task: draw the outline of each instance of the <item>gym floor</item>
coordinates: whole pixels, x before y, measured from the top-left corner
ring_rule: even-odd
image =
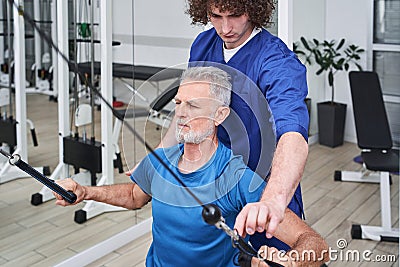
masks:
[[[83,207],[83,204],[65,208],[56,206],[52,200],[37,206],[31,206],[30,201],[31,195],[38,192],[43,186],[32,178],[23,178],[0,184],[0,266],[52,266],[152,216],[150,204],[139,211],[125,211],[105,213],[79,225],[73,221],[74,212]],[[310,152],[302,182],[303,198],[305,206],[306,222],[324,237],[332,249],[338,250],[337,243],[342,238],[348,242],[343,252],[354,250],[362,251],[371,250],[373,255],[396,255],[397,262],[376,262],[338,261],[332,261],[328,266],[399,266],[398,254],[399,248],[397,243],[379,242],[364,240],[352,240],[350,235],[351,223],[380,225],[380,206],[379,185],[333,182],[334,170],[358,170],[362,167],[352,160],[359,152],[356,144],[347,143],[334,149],[315,144],[310,146]],[[58,136],[57,103],[48,101],[48,97],[41,95],[27,95],[28,118],[34,121],[39,144],[38,148],[33,146],[28,136],[29,162],[32,166],[49,166],[53,171],[58,162]],[[143,266],[146,253],[151,241],[151,235],[147,234],[141,238],[109,254],[89,266]],[[148,123],[143,119],[138,119],[135,124],[137,130],[145,131],[146,140],[153,146],[158,144],[162,134],[153,123]],[[399,177],[392,174],[393,182],[391,187],[392,221],[394,227],[399,227]],[[123,130],[120,145],[131,144],[131,147],[123,151],[130,167],[134,161],[133,137]],[[136,160],[140,160],[146,153],[144,148],[138,142],[135,148]],[[115,170],[115,183],[129,182],[129,178]],[[96,123],[96,138],[100,139],[99,123]],[[99,112],[96,112],[96,122],[100,119]],[[124,170],[129,168],[124,160]]]

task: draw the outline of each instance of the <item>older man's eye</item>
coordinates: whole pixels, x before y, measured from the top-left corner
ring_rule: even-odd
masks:
[[[197,104],[193,104],[195,103],[188,102],[187,104],[189,108],[195,108],[193,109],[199,108],[201,107]]]

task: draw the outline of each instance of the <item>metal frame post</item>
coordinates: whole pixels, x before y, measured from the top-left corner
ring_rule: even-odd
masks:
[[[293,39],[293,0],[282,0],[278,1],[278,37],[290,48],[288,49],[292,49]]]
[[[19,10],[13,7],[14,39],[14,69],[15,67],[14,75],[16,110],[17,132],[17,142],[18,152],[21,157],[24,161],[27,161],[27,129],[26,122],[27,118],[26,109],[26,96],[25,92],[26,88],[26,78],[25,47],[25,38],[24,36],[25,32],[24,21],[23,16],[19,14]],[[22,0],[14,0],[14,3],[23,9],[24,7]]]
[[[112,103],[112,2],[107,0],[101,0],[100,5],[100,11],[101,51],[101,85],[102,95],[108,103]],[[112,135],[113,124],[112,113],[103,101],[101,104],[101,131],[103,148],[102,149],[102,175],[97,184],[98,185],[112,184],[114,181],[113,156],[114,151]],[[76,211],[75,218],[77,222],[82,222],[106,212],[126,210],[123,208],[93,201],[88,201],[83,209]]]
[[[34,78],[35,76],[35,83],[37,80],[37,70],[41,69],[41,39],[39,34],[35,29],[34,33],[35,59],[35,73]],[[39,21],[41,20],[40,13],[40,2],[39,0],[35,0],[33,1],[34,13],[34,18],[35,22]]]

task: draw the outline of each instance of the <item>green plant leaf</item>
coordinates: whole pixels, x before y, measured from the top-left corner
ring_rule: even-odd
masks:
[[[320,69],[316,72],[316,75],[319,75],[325,70],[322,68]]]
[[[364,71],[363,70],[362,66],[357,63],[355,63],[355,64],[360,71]]]
[[[335,70],[339,70],[340,68],[338,65],[334,64],[332,65]]]
[[[340,58],[342,59],[338,59],[340,60],[336,63],[339,65],[343,65],[344,61],[345,63],[345,58]]]
[[[337,70],[343,70],[343,68],[341,64],[333,63],[332,66]]]
[[[300,40],[305,48],[310,51],[312,50],[308,44],[307,40],[303,37],[301,37]]]
[[[322,53],[318,50],[313,50],[314,54],[317,60],[317,58],[322,58]]]
[[[353,51],[354,51],[358,48],[354,45],[352,43],[350,46],[349,44],[349,49]]]
[[[333,87],[331,86],[333,86],[334,76],[331,70],[328,74],[328,80],[329,86]]]
[[[344,44],[345,43],[345,39],[344,38],[342,39],[341,40],[337,47],[336,46],[336,50],[340,50]]]
[[[300,40],[304,47],[308,47],[305,59],[305,62],[310,65],[316,63],[319,67],[315,74],[318,75],[328,71],[328,81],[330,86],[334,89],[334,76],[339,71],[349,71],[351,64],[355,64],[358,69],[362,70],[361,66],[356,62],[361,59],[360,54],[366,51],[355,44],[346,45],[345,39],[341,37],[340,41],[332,40],[318,40],[314,38],[308,41],[302,36]]]

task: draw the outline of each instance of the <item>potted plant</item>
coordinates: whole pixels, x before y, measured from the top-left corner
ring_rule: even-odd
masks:
[[[343,38],[338,42],[334,40],[329,41],[325,40],[321,42],[316,39],[311,41],[307,40],[303,37],[299,38],[304,51],[300,49],[296,42],[293,47],[296,54],[304,57],[305,64],[311,65],[318,64],[319,68],[316,72],[316,76],[327,72],[328,83],[331,90],[331,100],[317,104],[319,140],[319,144],[335,147],[343,144],[344,129],[347,105],[342,103],[338,103],[334,101],[335,89],[334,79],[336,74],[341,71],[349,71],[350,64],[354,64],[360,71],[362,68],[357,62],[360,58],[360,54],[364,52],[365,50],[353,44],[345,46],[345,39]]]

